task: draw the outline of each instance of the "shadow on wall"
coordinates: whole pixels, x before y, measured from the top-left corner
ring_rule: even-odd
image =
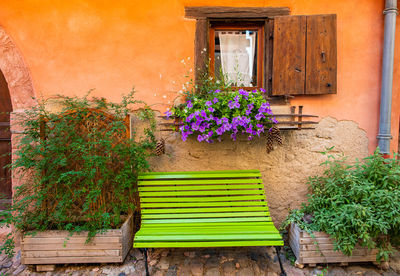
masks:
[[[152,171],[218,170],[241,169],[257,169],[261,171],[272,216],[277,225],[281,223],[287,214],[289,208],[299,207],[301,202],[306,201],[307,187],[306,182],[308,177],[322,172],[323,168],[319,165],[327,158],[319,153],[329,147],[335,146],[332,152],[343,153],[348,156],[350,161],[359,158],[365,158],[368,154],[368,139],[365,131],[359,128],[358,124],[352,121],[338,121],[330,116],[321,120],[314,130],[283,132],[283,146],[278,146],[270,153],[266,154],[266,139],[264,138],[247,141],[246,137],[236,142],[231,141],[228,136],[221,143],[208,144],[204,142],[199,143],[193,136],[185,142],[181,141],[179,133],[169,132],[163,132],[159,133],[166,141],[166,155],[151,158]]]

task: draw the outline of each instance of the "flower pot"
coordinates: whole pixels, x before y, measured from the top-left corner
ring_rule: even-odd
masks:
[[[74,233],[71,237],[69,231],[52,230],[39,232],[35,235],[22,235],[21,240],[22,263],[28,265],[36,264],[37,265],[74,263],[119,263],[123,262],[130,249],[132,248],[133,240],[133,216],[129,215],[126,220],[119,229],[111,229],[95,235],[88,244],[86,243],[88,232]]]
[[[334,248],[333,239],[327,234],[323,232],[314,232],[312,237],[305,231],[300,229],[295,223],[290,226],[289,237],[289,244],[297,259],[297,263],[300,265],[308,264],[310,266],[314,266],[319,263],[327,264],[328,263],[339,263],[342,265],[346,265],[351,262],[372,262],[376,263],[376,255],[379,251],[376,249],[370,249],[363,247],[357,245],[353,251],[352,257],[345,255],[340,251],[335,251]]]

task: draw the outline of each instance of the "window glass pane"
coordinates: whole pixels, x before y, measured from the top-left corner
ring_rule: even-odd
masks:
[[[239,87],[252,87],[257,86],[257,59],[258,55],[257,50],[257,43],[258,35],[256,30],[234,30],[236,29],[227,30],[215,29],[215,47],[214,60],[215,76],[222,78],[221,73],[232,85]]]

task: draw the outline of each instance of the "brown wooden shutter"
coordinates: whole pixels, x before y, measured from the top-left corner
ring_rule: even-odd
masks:
[[[306,16],[284,16],[274,18],[273,68],[272,85],[272,95],[295,95],[304,94],[305,72],[305,52]]]
[[[337,93],[337,48],[336,41],[337,37],[336,28],[336,14],[331,15],[319,15],[307,16],[306,59],[306,83],[305,94],[328,94]]]
[[[310,16],[280,16],[274,18],[272,86],[272,95],[291,95],[314,94],[325,94],[336,93],[336,73],[337,69],[336,42],[336,15],[312,15]]]
[[[195,55],[194,59],[195,81],[199,79],[200,74],[206,70],[206,62],[209,56],[209,19],[198,19],[196,20],[195,43],[195,47],[194,51]]]

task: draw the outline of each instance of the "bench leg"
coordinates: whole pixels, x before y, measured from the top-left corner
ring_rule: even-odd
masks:
[[[147,248],[142,248],[144,249],[139,249],[143,254],[144,255],[145,265],[146,276],[149,276],[148,261],[148,257],[147,250],[148,252]]]
[[[280,257],[280,251],[281,247],[279,246],[275,246],[276,251],[280,267],[281,271],[281,276],[286,276],[286,272],[284,270]]]

